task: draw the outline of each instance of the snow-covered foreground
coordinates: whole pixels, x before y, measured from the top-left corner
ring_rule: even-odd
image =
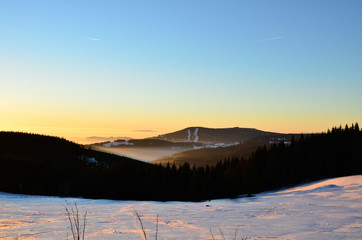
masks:
[[[88,214],[85,239],[143,239],[139,223],[135,215],[135,210],[140,214],[149,239],[154,239],[156,219],[156,214],[159,214],[159,226],[158,239],[211,239],[210,227],[216,239],[222,239],[218,227],[223,231],[226,239],[234,239],[235,228],[239,237],[248,236],[253,239],[362,239],[362,175],[355,176],[331,179],[281,191],[260,194],[250,198],[241,198],[233,200],[218,200],[207,202],[192,203],[188,202],[150,202],[97,200],[49,197],[25,196],[4,193],[0,193],[0,239],[66,239],[68,232],[70,238],[70,230],[65,210],[66,206],[70,207],[76,202],[81,213],[87,210]]]

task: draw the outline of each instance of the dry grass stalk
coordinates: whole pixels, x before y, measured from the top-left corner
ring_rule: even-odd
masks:
[[[139,220],[142,232],[143,232],[144,240],[147,240],[147,236],[144,228],[143,223],[137,211],[135,211],[136,216],[138,219]]]
[[[217,227],[220,233],[223,240],[227,240],[226,239],[223,232],[220,227]],[[234,240],[237,240],[237,227],[235,230],[234,236]],[[215,240],[215,235],[214,237],[211,227],[210,229],[210,233],[213,240]],[[246,236],[242,237],[241,236],[240,240],[246,240],[249,238]]]
[[[158,228],[159,220],[159,216],[157,213],[156,223],[156,227],[155,240],[157,240],[158,234]]]
[[[140,216],[136,210],[135,213],[135,214],[140,224],[142,232],[143,232],[143,236],[144,240],[147,240],[147,237],[146,232],[144,228],[142,220]],[[156,220],[156,227],[155,236],[155,240],[157,240],[158,236],[158,232],[159,220],[159,216],[157,213]]]
[[[210,227],[210,233],[213,240],[215,240],[214,236],[212,232],[212,229]]]
[[[224,234],[223,233],[221,229],[219,228],[221,227],[218,227],[219,231],[220,232],[223,239],[224,240],[225,240]]]
[[[83,224],[81,224],[81,220],[79,215],[79,211],[76,202],[74,205],[74,209],[73,206],[70,211],[67,207],[65,208],[67,213],[68,219],[70,226],[73,238],[73,240],[84,240],[86,224],[87,211],[84,213],[83,218]]]

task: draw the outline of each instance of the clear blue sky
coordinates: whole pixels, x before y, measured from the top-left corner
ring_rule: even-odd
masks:
[[[335,125],[357,122],[362,123],[362,1],[357,0],[269,1],[137,1],[30,1],[4,0],[0,4],[0,129],[30,131],[66,136],[108,135],[141,134],[140,130],[156,130],[153,135],[190,126],[225,127],[253,127],[265,130],[284,132],[300,132],[323,131]]]

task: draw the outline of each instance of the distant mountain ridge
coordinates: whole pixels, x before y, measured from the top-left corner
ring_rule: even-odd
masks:
[[[167,164],[169,162],[179,165],[187,162],[197,166],[214,165],[220,160],[233,157],[247,157],[260,146],[276,143],[282,141],[288,145],[293,135],[262,131],[254,128],[241,128],[237,127],[229,128],[188,127],[184,129],[150,138],[125,140],[120,139],[115,141],[110,141],[93,144],[90,146],[97,150],[112,153],[145,161],[151,161],[155,163]]]
[[[157,136],[156,138],[159,139],[177,142],[195,142],[207,144],[225,143],[232,143],[237,142],[242,143],[252,138],[260,136],[264,136],[278,133],[267,132],[259,130],[252,128],[241,128],[237,127],[231,128],[216,128],[194,127],[189,127],[178,131]]]

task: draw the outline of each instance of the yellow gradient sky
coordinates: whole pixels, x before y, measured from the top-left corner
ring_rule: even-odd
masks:
[[[202,1],[109,1],[35,1],[15,0],[2,2],[0,12],[0,130],[32,132],[75,139],[91,136],[149,137],[193,126],[214,127],[247,127],[276,132],[320,132],[341,124],[362,123],[362,1],[356,1]]]

